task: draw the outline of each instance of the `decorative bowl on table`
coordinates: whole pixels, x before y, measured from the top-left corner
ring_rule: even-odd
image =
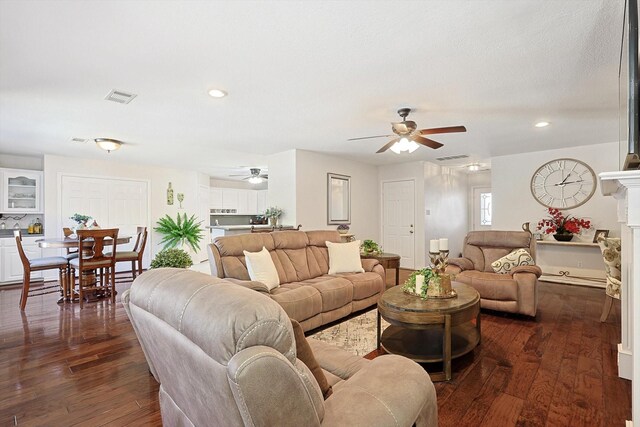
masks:
[[[340,224],[339,226],[338,224],[337,231],[341,234],[347,234],[349,231],[350,227],[346,224]]]

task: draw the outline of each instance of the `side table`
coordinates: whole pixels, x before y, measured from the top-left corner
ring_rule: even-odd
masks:
[[[382,253],[366,255],[361,254],[361,259],[377,259],[386,271],[388,269],[395,269],[395,281],[394,286],[397,286],[399,283],[400,255],[391,253],[382,252]]]

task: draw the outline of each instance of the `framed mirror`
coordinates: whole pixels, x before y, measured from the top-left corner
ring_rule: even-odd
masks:
[[[336,224],[350,224],[350,176],[331,173],[327,173],[327,201],[328,205],[327,214],[327,222],[329,225]]]

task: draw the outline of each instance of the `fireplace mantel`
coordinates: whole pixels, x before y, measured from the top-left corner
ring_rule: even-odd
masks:
[[[632,420],[636,421],[640,420],[640,171],[616,171],[599,173],[602,195],[611,196],[617,200],[617,214],[621,227],[622,263],[621,315],[621,342],[618,346],[618,372],[620,377],[632,380]]]

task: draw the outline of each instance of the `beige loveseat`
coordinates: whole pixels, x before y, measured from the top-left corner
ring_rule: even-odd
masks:
[[[449,260],[449,264],[446,271],[456,275],[455,280],[470,285],[477,290],[481,298],[481,307],[489,309],[532,316],[536,316],[537,306],[537,289],[538,279],[542,273],[541,269],[535,265],[518,266],[512,269],[510,274],[499,274],[494,272],[491,264],[516,249],[525,248],[535,262],[536,256],[536,242],[531,233],[519,231],[473,231],[468,233],[464,240],[462,258],[454,258]]]
[[[208,247],[212,276],[229,279],[235,283],[267,294],[282,306],[288,315],[299,322],[306,332],[369,307],[374,306],[385,289],[385,270],[375,259],[362,259],[363,273],[351,273],[328,275],[329,265],[328,251],[325,241],[340,243],[339,232],[322,230],[320,231],[281,231],[269,233],[257,233],[218,237]],[[281,285],[270,292],[262,283],[250,281],[243,251],[258,252],[264,247],[269,251],[276,267]]]
[[[179,269],[155,269],[142,274],[123,295],[122,300],[149,363],[151,372],[160,383],[159,391],[162,422],[164,426],[381,426],[437,426],[437,403],[435,389],[428,375],[420,365],[402,356],[384,355],[371,361],[360,358],[323,342],[308,339],[316,359],[334,392],[325,401],[318,383],[308,367],[299,359],[290,319],[280,306],[264,295],[202,273]]]

